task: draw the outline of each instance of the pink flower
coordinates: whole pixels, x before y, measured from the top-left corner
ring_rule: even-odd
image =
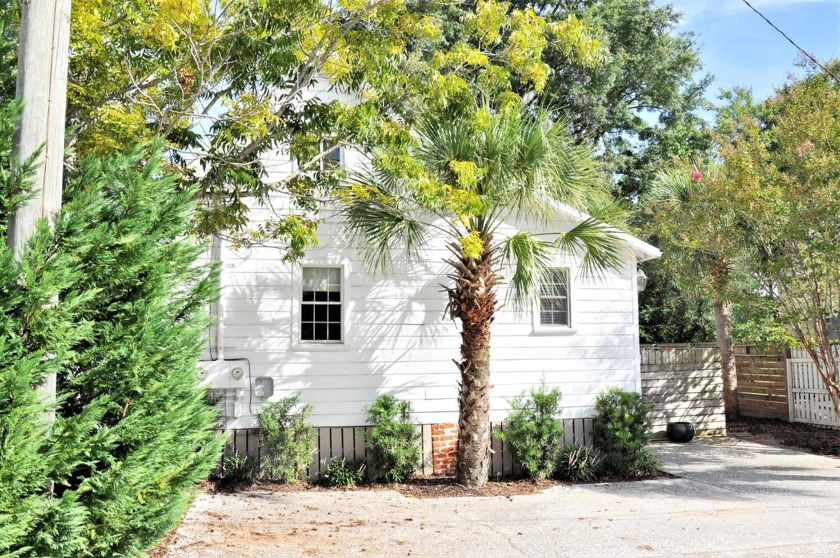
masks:
[[[814,144],[811,141],[807,140],[795,149],[797,153],[800,157],[805,157],[809,151],[810,151],[814,148]]]
[[[692,174],[692,179],[695,181],[700,181],[703,177],[701,173],[699,172],[700,171],[695,169]]]

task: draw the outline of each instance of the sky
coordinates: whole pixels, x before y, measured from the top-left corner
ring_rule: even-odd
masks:
[[[776,86],[783,85],[791,72],[802,73],[794,64],[799,51],[740,0],[660,0],[658,4],[673,4],[684,16],[681,31],[691,31],[696,33],[702,61],[706,72],[714,74],[715,80],[706,96],[715,102],[721,88],[729,89],[735,86],[751,86],[757,100],[768,97]],[[840,0],[749,0],[749,2],[804,49],[821,62],[831,58],[840,58]]]

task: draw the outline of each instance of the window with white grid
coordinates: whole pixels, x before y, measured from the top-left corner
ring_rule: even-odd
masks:
[[[342,313],[341,284],[342,276],[341,269],[337,267],[303,267],[302,272],[302,290],[300,314],[300,341],[305,342],[315,342],[342,343]]]

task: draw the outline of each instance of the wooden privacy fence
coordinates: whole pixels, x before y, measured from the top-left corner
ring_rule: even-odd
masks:
[[[656,407],[652,416],[654,436],[663,436],[668,420],[684,420],[694,422],[697,430],[707,434],[722,434],[726,431],[722,394],[722,373],[719,354],[716,344],[641,345],[642,394]],[[787,362],[791,350],[767,350],[751,345],[739,345],[734,348],[738,385],[737,391],[741,417],[790,419],[791,413],[789,399]],[[824,399],[814,394],[801,394],[800,399],[801,415],[823,416]],[[803,376],[807,389],[813,389],[814,381]]]
[[[835,412],[834,407],[827,389],[813,361],[805,351],[794,348],[791,352],[791,357],[787,362],[787,375],[789,380],[788,391],[790,402],[790,421],[840,428],[840,419]]]
[[[320,481],[332,456],[343,456],[349,461],[363,462],[368,458],[364,445],[364,430],[369,431],[371,427],[318,427],[316,431],[316,448],[309,471],[309,478],[314,481]],[[227,441],[224,453],[226,458],[236,454],[249,456],[259,467],[264,448],[259,438],[258,429],[235,429],[227,431]],[[520,464],[515,458],[509,442],[503,442],[494,435],[491,444],[492,452],[490,467],[490,477],[495,479],[521,477],[524,473]],[[591,418],[564,419],[565,436],[564,445],[584,444],[591,445],[593,441],[593,422]],[[420,441],[423,454],[423,467],[419,473],[426,475],[433,475],[432,460],[434,449],[432,445],[432,425],[424,424],[417,427],[421,434]],[[505,426],[503,422],[490,424],[494,433],[504,430]]]
[[[735,358],[737,374],[739,411],[741,416],[761,418],[775,418],[788,421],[790,417],[787,376],[787,361],[790,350],[771,350],[767,351],[755,346],[736,346]]]
[[[651,416],[651,432],[654,438],[665,438],[667,423],[673,421],[691,421],[699,435],[725,435],[726,422],[724,412],[719,350],[713,344],[673,344],[669,345],[641,345],[641,373],[642,395],[654,407]]]

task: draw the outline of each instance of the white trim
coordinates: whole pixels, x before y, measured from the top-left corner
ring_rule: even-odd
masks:
[[[296,268],[293,275],[292,320],[292,329],[291,350],[304,352],[315,351],[346,351],[350,349],[351,320],[350,315],[351,305],[348,299],[350,274],[351,267],[349,259],[343,259],[340,263],[330,262],[306,261]],[[336,268],[341,270],[341,288],[340,292],[342,321],[341,326],[341,342],[303,341],[299,338],[301,334],[300,310],[302,299],[302,268]]]

